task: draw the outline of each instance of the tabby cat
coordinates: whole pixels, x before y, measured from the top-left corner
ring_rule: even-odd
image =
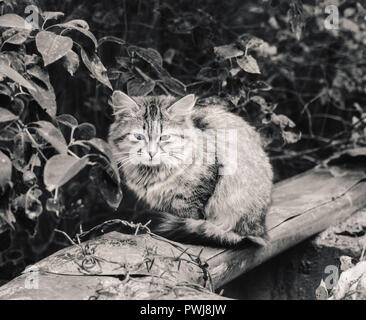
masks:
[[[266,240],[265,217],[270,204],[273,174],[268,158],[262,148],[260,138],[256,131],[240,117],[225,110],[221,105],[199,106],[194,95],[188,95],[180,99],[169,96],[156,96],[130,97],[120,91],[114,91],[110,103],[114,110],[115,120],[110,129],[109,142],[112,147],[115,159],[119,166],[123,183],[134,192],[139,200],[146,205],[146,210],[138,211],[133,220],[144,223],[150,221],[149,228],[155,233],[177,241],[192,243],[232,246],[247,239],[264,245]]]

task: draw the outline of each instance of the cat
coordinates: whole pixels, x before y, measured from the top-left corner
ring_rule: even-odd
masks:
[[[109,101],[114,110],[115,121],[110,127],[108,140],[119,168],[123,183],[147,206],[146,210],[138,211],[132,220],[144,223],[150,221],[148,227],[154,233],[179,242],[225,246],[234,246],[246,239],[264,246],[268,239],[265,224],[266,213],[271,202],[273,172],[267,156],[262,147],[259,134],[246,121],[219,105],[200,106],[192,93],[180,99],[169,96],[154,96],[130,97],[121,91],[116,90]],[[225,137],[227,132],[232,133],[231,138]]]

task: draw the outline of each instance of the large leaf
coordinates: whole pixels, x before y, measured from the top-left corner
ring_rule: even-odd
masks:
[[[109,144],[103,140],[99,138],[95,138],[85,141],[85,143],[90,145],[102,153],[107,156],[107,157],[111,162],[113,159],[113,154]]]
[[[75,30],[83,34],[89,38],[90,39],[91,39],[96,49],[98,46],[98,42],[94,35],[89,31],[89,26],[86,21],[78,19],[75,19],[62,24],[53,25],[55,26],[67,29]]]
[[[72,50],[73,42],[71,38],[55,34],[55,33],[47,31],[42,31],[37,34],[36,39],[36,45],[38,50],[41,54],[43,58],[45,67],[46,66],[60,59],[66,55],[66,54]]]
[[[2,37],[5,44],[5,42],[10,44],[19,45],[23,44],[27,39],[30,33],[30,31],[29,30],[10,28],[12,29],[8,29],[2,33]]]
[[[162,80],[165,87],[170,91],[177,95],[182,96],[186,94],[186,87],[183,83],[176,79],[170,76],[169,74],[165,73],[162,76]]]
[[[93,52],[90,56],[86,53],[84,49],[81,48],[81,56],[83,61],[85,65],[94,77],[99,81],[105,85],[112,90],[113,90],[112,86],[109,80],[106,68],[105,68],[97,54]]]
[[[15,120],[19,119],[18,118],[18,117],[6,109],[0,107],[0,123],[7,122]]]
[[[79,159],[72,156],[62,154],[54,156],[48,160],[45,166],[44,171],[44,183],[50,191],[60,187],[66,183],[79,173],[88,163],[88,158],[86,157]]]
[[[3,63],[0,63],[0,74],[2,74],[9,78],[15,82],[28,89],[32,91],[35,91],[35,89],[33,85],[28,81],[20,74],[15,70],[8,66]]]
[[[16,28],[23,29],[32,30],[32,25],[23,19],[23,18],[16,14],[7,14],[0,16],[0,27]]]
[[[43,82],[44,86],[38,85],[35,81],[29,80],[32,84],[35,90],[31,91],[32,96],[41,107],[45,109],[48,114],[53,118],[56,114],[57,109],[56,98],[53,87],[50,81],[48,73],[43,69],[36,65],[26,71],[28,74]]]
[[[238,58],[237,57],[237,62],[240,67],[245,71],[249,73],[258,74],[260,74],[261,73],[258,65],[256,60],[250,55],[246,56],[245,56]]]
[[[127,49],[130,53],[134,53],[142,59],[147,62],[158,71],[162,68],[163,60],[159,52],[154,49],[150,48],[147,48],[147,49],[135,46],[131,46]]]
[[[12,170],[12,165],[11,160],[8,158],[9,157],[0,151],[0,188],[2,188],[6,186],[11,180]]]
[[[127,91],[130,96],[145,96],[152,92],[155,86],[155,82],[153,81],[146,81],[142,79],[134,79],[127,82]]]
[[[60,130],[57,128],[51,123],[47,121],[39,121],[34,123],[35,127],[34,128],[37,133],[44,139],[52,145],[58,152],[62,154],[66,154],[68,149],[66,141]]]

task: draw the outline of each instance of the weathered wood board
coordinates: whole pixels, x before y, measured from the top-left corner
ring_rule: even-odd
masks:
[[[267,227],[269,231],[270,243],[264,247],[249,245],[240,248],[230,249],[189,246],[172,242],[157,236],[145,233],[140,229],[131,234],[114,231],[110,233],[109,225],[114,225],[113,230],[118,230],[119,221],[112,221],[99,230],[107,233],[101,236],[59,251],[35,265],[32,273],[26,272],[0,288],[0,299],[211,299],[225,299],[212,291],[290,247],[342,220],[366,205],[366,174],[363,168],[350,168],[338,167],[334,170],[317,168],[277,184],[273,194],[273,204],[268,214]],[[121,231],[127,228],[121,226]]]

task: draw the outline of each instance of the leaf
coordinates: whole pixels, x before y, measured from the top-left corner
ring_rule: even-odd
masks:
[[[26,135],[24,131],[19,131],[15,136],[13,139],[13,165],[18,171],[22,172],[26,171],[28,167],[27,160],[29,156],[30,146],[30,145],[27,140],[28,137]]]
[[[62,12],[56,12],[46,11],[42,13],[41,14],[42,18],[43,16],[44,22],[45,22],[52,19],[57,19],[64,16],[64,13]]]
[[[289,20],[292,32],[294,32],[297,39],[298,40],[302,39],[301,38],[302,31],[303,29],[305,24],[303,10],[302,5],[299,0],[295,0],[295,1],[290,2],[290,8],[288,12]]]
[[[89,26],[87,22],[85,20],[79,19],[74,19],[62,24],[57,25],[60,26],[71,28],[79,28],[87,30],[89,30]]]
[[[260,74],[261,73],[258,65],[256,60],[250,55],[246,56],[244,56],[240,58],[237,58],[237,62],[240,67],[245,71],[249,73],[258,74]]]
[[[57,128],[51,123],[47,121],[39,121],[32,124],[36,125],[35,130],[40,136],[48,142],[61,154],[66,154],[68,149],[66,141],[60,130]]]
[[[89,26],[87,22],[83,20],[77,19],[69,21],[67,23],[59,24],[53,26],[56,26],[67,29],[75,30],[83,34],[89,38],[90,39],[91,39],[96,49],[98,46],[98,42],[94,35],[89,31]]]
[[[214,48],[214,53],[218,56],[224,59],[228,59],[241,56],[244,55],[244,51],[241,50],[237,48],[236,47],[234,44],[228,44],[230,45],[226,45],[215,47]]]
[[[10,100],[11,95],[12,97],[12,92],[11,88],[7,85],[3,83],[0,83],[0,95],[8,96]]]
[[[182,96],[186,94],[186,87],[183,83],[178,80],[174,78],[169,75],[170,76],[163,76],[162,79],[165,87],[169,90],[175,94]]]
[[[113,161],[113,154],[109,144],[103,140],[99,138],[93,138],[84,142],[92,146],[100,152],[104,154],[110,161]]]
[[[5,63],[0,63],[0,74],[2,74],[6,76],[15,82],[28,89],[32,91],[35,91],[35,89],[33,85],[28,81],[20,74],[16,71],[10,67],[4,64]]]
[[[78,126],[74,133],[74,138],[78,140],[89,140],[95,137],[96,135],[96,130],[95,126],[89,123],[83,123],[79,125]]]
[[[332,296],[330,297],[334,300],[339,300],[344,299],[346,295],[353,291],[354,287],[361,278],[365,273],[366,267],[366,261],[361,261],[351,268],[346,270],[347,271],[342,272],[335,287],[331,291]]]
[[[113,36],[106,36],[98,40],[98,46],[102,46],[101,45],[106,42],[111,42],[116,43],[121,45],[125,45],[126,43],[125,41],[117,37]]]
[[[17,97],[15,97],[11,104],[11,108],[13,112],[17,115],[21,115],[23,112],[25,108],[25,104],[23,100],[21,98]]]
[[[166,63],[171,65],[172,63],[173,65],[173,61],[175,56],[177,52],[175,49],[171,48],[170,48],[166,51],[165,52],[163,58],[164,62],[166,62]]]
[[[15,229],[14,224],[15,226],[16,220],[16,219],[13,213],[7,208],[0,208],[0,235],[4,230],[4,226],[2,222],[5,221],[7,225],[8,225],[13,229]]]
[[[44,62],[44,67],[60,59],[65,56],[69,52],[70,52],[73,46],[73,40],[69,37],[58,35],[52,32],[46,31],[42,31],[37,34],[36,39],[36,45],[38,50],[41,54],[43,58]]]
[[[52,198],[48,198],[46,202],[46,207],[47,211],[54,212],[57,214],[59,214],[59,212],[61,209],[61,204],[59,200],[57,199]]]
[[[78,121],[71,115],[67,114],[63,114],[56,117],[56,121],[71,128],[74,128],[78,126]]]
[[[276,46],[272,45],[270,45],[266,42],[262,42],[264,43],[258,47],[254,49],[260,56],[266,56],[264,57],[272,56],[276,55],[278,51]]]
[[[353,267],[354,267],[354,265],[352,261],[352,257],[346,256],[341,256],[340,258],[339,256],[340,264],[341,262],[340,269],[341,271],[345,271]]]
[[[253,50],[257,49],[263,45],[264,44],[264,40],[261,39],[254,36],[250,34],[245,33],[240,36],[237,41],[245,50],[253,49]]]
[[[37,182],[37,177],[33,171],[29,170],[23,172],[23,181],[25,185],[29,187],[34,186]]]
[[[31,80],[29,80],[32,85],[36,90],[30,91],[32,95],[35,100],[41,107],[45,109],[48,114],[53,118],[56,114],[57,109],[56,98],[52,84],[50,82],[49,76],[47,72],[36,65],[31,68],[27,70],[27,73],[32,76],[39,80],[40,80],[44,83],[46,88],[42,87],[35,82]]]
[[[325,282],[324,283],[323,279],[322,279],[318,288],[317,288],[315,293],[317,301],[318,300],[327,300],[328,298],[328,290],[327,290]]]
[[[3,44],[5,42],[10,44],[19,45],[23,44],[27,39],[31,31],[22,29],[21,30],[12,28],[13,29],[8,29],[2,33],[2,37],[4,40]]]
[[[162,68],[163,62],[163,60],[159,52],[154,49],[150,48],[147,48],[147,49],[135,46],[130,46],[127,51],[131,52],[136,53],[139,57],[147,62],[158,71]]]
[[[342,19],[341,20],[341,26],[342,30],[346,30],[352,32],[354,34],[358,34],[360,33],[360,29],[359,25],[351,20],[351,19],[344,18]]]
[[[271,122],[275,125],[280,128],[280,132],[284,142],[289,143],[287,144],[295,143],[301,139],[301,133],[296,128],[296,126],[294,122],[286,116],[281,114],[277,115],[275,114],[271,114]]]
[[[90,57],[87,54],[84,49],[81,48],[81,56],[83,61],[85,65],[95,78],[103,84],[105,85],[112,90],[113,90],[112,86],[109,80],[106,68],[105,68],[100,59],[96,54],[97,53],[92,53]]]
[[[65,55],[63,64],[66,69],[70,74],[71,76],[75,76],[74,75],[77,70],[79,66],[80,60],[78,54],[77,54],[72,50]]]
[[[7,155],[0,151],[0,188],[4,188],[11,180],[12,170],[12,165],[11,161],[8,157]]]
[[[37,188],[30,188],[26,194],[25,199],[25,212],[28,218],[32,220],[36,219],[42,214],[43,210],[42,204],[39,198],[42,194],[41,190]]]
[[[66,183],[79,173],[88,163],[88,158],[86,157],[80,159],[64,154],[60,155],[56,155],[49,159],[46,163],[44,170],[44,183],[50,191],[60,187]]]
[[[280,115],[273,115],[272,120],[273,122],[281,127],[281,129],[295,128],[296,126],[294,122],[291,119],[284,115],[278,114]]]
[[[33,54],[31,55],[25,55],[25,64],[27,68],[29,68],[37,64],[41,61],[41,57],[37,54]]]
[[[0,141],[6,141],[8,142],[13,141],[14,138],[18,132],[18,129],[14,127],[9,127],[5,130],[0,130]]]
[[[15,120],[19,119],[17,118],[19,117],[15,115],[6,109],[0,107],[0,123],[7,122]]]
[[[32,25],[25,20],[23,18],[16,14],[7,14],[0,16],[0,27],[16,28],[23,29],[32,30]]]
[[[153,81],[146,81],[142,79],[133,79],[127,82],[127,91],[130,96],[145,96],[152,92],[155,86],[155,82]]]
[[[298,142],[301,138],[301,134],[299,132],[286,130],[282,131],[282,136],[284,140],[287,144],[292,144]]]

